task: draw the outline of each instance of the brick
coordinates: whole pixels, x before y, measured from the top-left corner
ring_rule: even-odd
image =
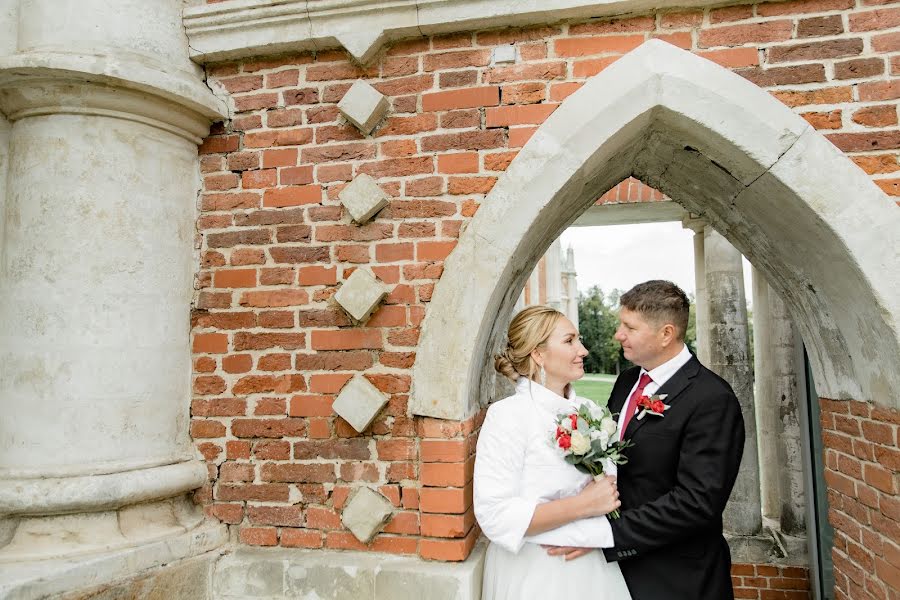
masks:
[[[246,400],[234,398],[216,398],[214,399],[197,399],[191,402],[191,416],[241,416],[245,414],[247,406]]]
[[[478,527],[473,527],[464,539],[447,540],[433,539],[424,539],[420,541],[419,548],[419,554],[422,558],[443,561],[463,561],[469,556],[480,534]]]
[[[225,462],[219,468],[219,481],[224,482],[253,482],[255,475],[255,468],[252,464],[229,462]]]
[[[251,75],[249,76],[242,76],[219,79],[218,82],[231,94],[258,90],[263,87],[263,76]]]
[[[289,460],[291,451],[291,443],[284,440],[261,440],[253,443],[252,453],[254,458],[258,460]]]
[[[690,51],[693,46],[693,38],[691,32],[673,32],[669,33],[658,33],[650,35],[652,38],[661,40],[682,49]]]
[[[499,105],[500,91],[499,86],[480,87],[430,93],[422,95],[422,110],[426,112],[468,108],[476,108],[488,106],[495,106]]]
[[[424,136],[421,141],[422,152],[438,152],[452,150],[477,150],[498,148],[506,145],[506,136],[502,130],[495,130],[491,131],[476,131]]]
[[[444,49],[468,47],[472,46],[472,34],[466,31],[439,35],[432,37],[432,49]]]
[[[754,68],[740,69],[735,72],[752,82],[762,87],[803,84],[825,81],[825,75],[824,64],[805,64],[787,67],[778,67],[765,69],[761,68]]]
[[[422,485],[435,487],[463,487],[467,482],[471,480],[472,474],[471,469],[467,467],[465,463],[425,463],[420,465],[420,482]]]
[[[516,106],[505,106],[486,109],[486,117],[485,126],[489,128],[494,127],[506,127],[511,125],[534,124],[541,124],[553,113],[558,106],[557,104],[534,104],[536,105]]]
[[[239,504],[216,503],[207,507],[207,514],[227,524],[238,524],[242,522],[244,514],[243,505]]]
[[[265,191],[263,199],[263,207],[278,207],[295,206],[307,204],[319,204],[322,200],[322,190],[320,185],[304,185],[302,186],[297,186],[273,189],[269,189]]]
[[[448,193],[454,195],[485,194],[489,193],[497,181],[497,177],[450,177],[448,187]]]
[[[854,6],[853,0],[793,0],[785,2],[768,2],[757,5],[757,16],[764,17],[777,16],[830,11],[848,9]]]
[[[220,377],[214,376],[197,376],[194,380],[193,390],[200,395],[213,395],[222,393],[226,387],[225,383]],[[203,436],[207,438],[211,436]]]
[[[400,439],[389,439],[385,440],[376,440],[376,448],[378,459],[384,461],[400,461],[416,459],[416,446],[414,440]]]
[[[585,56],[608,53],[625,53],[635,48],[644,42],[644,35],[616,35],[612,36],[578,38],[563,38],[554,40],[554,50],[559,57],[572,57]]]
[[[838,39],[821,42],[814,42],[770,47],[767,51],[769,62],[775,63],[840,58],[858,55],[863,51],[863,41],[859,37],[849,39]]]
[[[724,26],[700,30],[698,41],[699,47],[706,48],[721,46],[737,46],[747,44],[767,43],[771,42],[786,41],[791,38],[793,26],[791,20],[779,20],[755,23]]]
[[[889,105],[884,105],[867,107],[856,111],[852,114],[851,119],[853,122],[870,127],[885,127],[898,124],[897,111],[897,106],[893,104]]]
[[[319,146],[315,148],[301,149],[301,162],[306,163],[337,162],[342,161],[363,160],[375,158],[377,145],[369,142],[359,142],[355,143]]]
[[[222,288],[231,288],[256,287],[256,269],[225,269],[215,271],[213,279],[215,287]]]
[[[888,29],[900,26],[900,8],[885,8],[866,11],[860,11],[849,15],[849,28],[851,32],[864,31],[870,31]]]
[[[850,157],[854,162],[868,174],[874,174],[891,173],[900,170],[900,163],[898,163],[896,155],[887,155],[882,154],[878,155],[857,155]]]
[[[276,502],[286,502],[289,498],[289,487],[285,484],[239,484],[229,485],[217,484],[217,499],[227,501],[253,501]]]
[[[596,20],[585,23],[570,25],[569,34],[574,36],[582,35],[609,34],[639,32],[648,32],[653,30],[655,25],[655,15],[634,17]]]
[[[262,249],[254,248],[240,248],[232,250],[229,264],[236,266],[257,265],[265,263],[265,254]]]
[[[273,546],[277,545],[277,530],[273,527],[250,527],[244,526],[240,528],[239,537],[241,543],[251,546]]]
[[[223,191],[235,188],[238,186],[239,180],[238,176],[232,173],[226,173],[224,174],[220,174],[208,175],[203,178],[204,186],[205,190],[218,191]]]
[[[714,24],[748,19],[753,17],[753,7],[749,5],[741,5],[739,6],[731,6],[715,9],[711,9],[709,13],[709,23]]]
[[[284,247],[269,247],[269,253],[275,263],[281,263],[300,264],[307,263],[328,262],[330,259],[330,250],[328,246],[306,247],[296,247],[286,246]]]
[[[700,56],[727,68],[738,68],[751,66],[755,66],[759,64],[759,52],[757,48],[753,47],[748,47],[744,48],[733,48],[700,52]]]
[[[440,241],[425,241],[416,243],[416,254],[417,260],[424,261],[444,260],[455,247],[457,242],[455,241],[446,242]]]
[[[284,168],[279,169],[279,183],[284,186],[304,186],[313,182],[313,167],[310,165],[303,165],[303,166]],[[317,203],[320,197],[316,188],[320,186],[308,186],[304,188],[304,193],[309,194],[309,201],[297,201],[297,204]]]
[[[416,157],[393,158],[374,162],[364,163],[358,167],[358,172],[370,175],[376,179],[391,177],[404,177],[419,174],[429,174],[434,171],[433,160],[431,156],[418,156]]]
[[[292,128],[250,133],[244,135],[244,144],[245,148],[266,148],[276,146],[297,146],[311,143],[313,140],[313,130],[310,128]]]
[[[282,353],[271,354],[260,357],[257,363],[258,370],[270,372],[275,371],[286,371],[290,369],[292,361],[290,354]],[[273,414],[266,412],[260,413],[258,409],[255,414]],[[285,412],[283,410],[279,412]],[[277,411],[275,414],[279,414]]]
[[[511,148],[519,148],[523,147],[537,130],[537,127],[529,126],[524,127],[515,127],[509,129],[509,135],[508,146]]]
[[[337,330],[333,331],[317,330],[311,333],[311,347],[315,350],[345,350],[368,349],[378,349],[382,347],[382,337],[380,331],[373,329],[355,329],[351,330]]]
[[[228,349],[228,336],[220,333],[209,333],[207,334],[195,334],[192,347],[192,351],[196,353],[225,353]]]
[[[819,130],[824,129],[838,129],[842,128],[841,113],[840,109],[828,112],[818,112],[802,113],[801,116],[814,127]]]
[[[431,463],[435,462],[450,463],[464,463],[468,457],[469,453],[469,448],[466,440],[422,440],[420,443],[420,456],[423,463]]]
[[[192,420],[190,427],[190,433],[193,438],[212,438],[223,437],[225,434],[225,426],[221,423],[217,421],[207,420]]]
[[[337,282],[337,268],[333,266],[332,267],[318,266],[310,266],[306,267],[300,267],[299,272],[298,281],[299,285],[305,285],[309,286],[318,285],[335,285]]]
[[[306,334],[302,332],[294,333],[261,333],[239,332],[234,335],[234,348],[239,351],[250,350],[262,350],[279,347],[285,350],[293,350],[305,347]]]
[[[478,153],[474,152],[457,153],[440,155],[438,157],[438,172],[446,174],[461,173],[477,173],[479,160]]]
[[[844,32],[843,21],[841,15],[832,15],[827,16],[799,19],[797,27],[797,38],[806,38],[827,36],[838,35]]]
[[[438,77],[438,84],[441,89],[474,86],[478,80],[478,71],[473,69],[468,70],[445,72],[440,73]]]
[[[238,151],[240,139],[238,135],[228,135],[224,136],[210,136],[205,139],[199,148],[199,154],[223,153]]]
[[[433,54],[429,54],[424,57],[424,71],[430,71],[456,69],[471,67],[480,67],[487,66],[491,60],[491,51],[487,49],[473,49]]]
[[[853,152],[892,149],[900,148],[900,131],[887,131],[889,132],[841,133],[827,135],[828,139],[840,149],[846,152]]]
[[[566,61],[550,61],[548,62],[520,64],[504,67],[495,67],[487,71],[486,83],[503,83],[519,81],[548,80],[566,78]]]
[[[773,95],[787,106],[794,107],[808,105],[833,104],[852,101],[852,88],[848,86],[840,87],[823,88],[815,90],[793,91],[772,91]]]
[[[289,268],[266,268],[260,270],[260,285],[286,285],[293,284],[296,279],[296,270]]]
[[[261,477],[263,481],[291,483],[332,483],[336,481],[335,470],[335,464],[299,464],[265,463],[261,469]]]
[[[859,84],[858,88],[860,101],[878,101],[895,100],[900,98],[900,79],[894,80],[863,83]]]
[[[547,87],[546,83],[542,82],[526,82],[501,86],[501,104],[532,104],[541,102],[546,99]]]
[[[440,114],[439,122],[441,128],[446,129],[476,128],[480,127],[481,118],[479,109],[466,109],[462,110],[449,111]]]
[[[421,514],[421,535],[431,537],[456,538],[465,537],[474,524],[475,520],[473,511],[469,510],[464,515]]]
[[[840,80],[872,77],[880,75],[884,73],[884,61],[880,58],[864,58],[834,63],[834,78]]]
[[[261,291],[245,292],[241,295],[240,302],[240,306],[263,307],[280,307],[304,305],[308,303],[309,299],[308,293],[303,290],[275,290],[273,291]]]
[[[305,422],[301,419],[288,418],[272,419],[254,419],[235,419],[231,426],[232,434],[240,438],[268,438],[299,437],[305,435]],[[275,379],[268,376],[261,376],[267,379]]]

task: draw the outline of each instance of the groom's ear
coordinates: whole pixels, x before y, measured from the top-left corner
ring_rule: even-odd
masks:
[[[674,324],[666,322],[668,323],[664,323],[660,330],[662,337],[663,346],[667,346],[677,340],[677,330]]]

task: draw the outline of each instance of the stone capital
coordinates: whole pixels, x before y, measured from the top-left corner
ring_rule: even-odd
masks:
[[[698,234],[702,234],[709,224],[702,216],[694,213],[690,213],[682,219],[682,224],[683,228],[691,230]]]

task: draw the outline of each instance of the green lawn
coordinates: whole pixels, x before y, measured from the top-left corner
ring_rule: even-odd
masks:
[[[580,396],[589,398],[598,402],[604,406],[608,399],[613,386],[614,376],[600,378],[596,376],[587,375],[586,377],[574,382],[575,392]]]

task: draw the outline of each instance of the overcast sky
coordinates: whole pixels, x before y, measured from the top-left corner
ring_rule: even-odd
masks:
[[[592,285],[598,285],[607,293],[616,288],[625,291],[637,283],[652,279],[666,279],[674,282],[689,294],[695,293],[693,246],[693,231],[684,228],[677,222],[570,228],[561,235],[562,248],[566,249],[571,245],[575,252],[575,266],[579,291],[586,292]],[[749,304],[751,299],[750,266],[745,260],[744,265],[745,290]]]

